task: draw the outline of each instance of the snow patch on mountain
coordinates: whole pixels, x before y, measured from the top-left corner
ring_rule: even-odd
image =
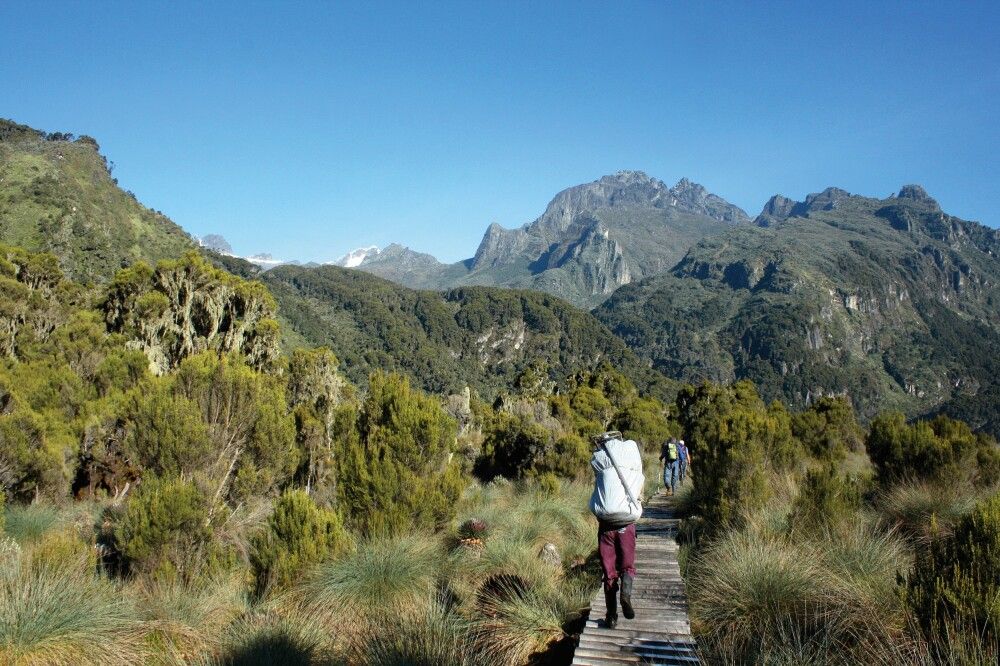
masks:
[[[377,256],[380,252],[380,248],[376,246],[369,246],[352,250],[336,261],[331,263],[335,265],[348,268],[356,268],[370,258]]]

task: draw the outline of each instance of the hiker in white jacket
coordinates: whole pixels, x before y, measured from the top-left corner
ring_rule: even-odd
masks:
[[[621,603],[623,614],[627,619],[635,618],[631,600],[635,570],[635,523],[642,515],[641,496],[644,485],[641,456],[637,444],[631,440],[623,440],[621,432],[613,431],[594,437],[597,448],[590,462],[595,472],[595,486],[590,502],[590,510],[598,519],[598,548],[601,561],[607,613],[605,624],[612,629],[617,623],[617,595],[620,578],[621,584]]]

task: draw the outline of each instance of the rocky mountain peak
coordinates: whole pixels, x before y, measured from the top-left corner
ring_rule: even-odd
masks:
[[[938,202],[927,193],[921,185],[913,184],[909,184],[902,187],[896,197],[898,199],[905,199],[925,204],[930,206],[937,210],[941,210]]]
[[[222,235],[216,234],[209,234],[198,239],[199,244],[203,247],[221,254],[233,255],[234,251],[231,245]]]

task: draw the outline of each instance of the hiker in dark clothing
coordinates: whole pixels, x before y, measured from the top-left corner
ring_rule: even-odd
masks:
[[[663,463],[663,483],[667,490],[668,495],[673,495],[679,484],[678,478],[680,470],[678,442],[675,438],[671,438],[663,444],[659,458]]]
[[[600,555],[607,612],[604,625],[613,629],[617,623],[617,595],[620,581],[622,611],[626,619],[634,618],[631,596],[635,574],[635,523],[643,513],[640,498],[645,481],[642,471],[642,460],[637,444],[631,440],[623,440],[621,433],[613,431],[594,437],[598,447],[593,455],[591,465],[595,472],[595,486],[590,502],[590,510],[598,520],[598,550]]]
[[[679,440],[678,444],[679,464],[679,479],[680,485],[684,483],[690,463],[690,452],[684,440]]]

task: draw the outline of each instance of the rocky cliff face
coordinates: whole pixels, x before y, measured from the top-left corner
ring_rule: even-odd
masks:
[[[996,415],[985,407],[1000,395],[1000,236],[995,230],[948,215],[918,186],[905,186],[896,196],[881,200],[829,188],[798,203],[777,195],[769,201],[754,225],[743,225],[698,243],[668,275],[624,288],[594,312],[641,355],[670,377],[687,381],[753,379],[767,396],[802,406],[821,395],[848,395],[864,416],[895,407],[916,415],[945,410],[980,426],[1000,432]]]
[[[639,171],[623,171],[589,183],[566,189],[555,196],[538,220],[517,229],[506,229],[497,224],[490,225],[471,260],[444,266],[430,257],[407,250],[389,258],[384,252],[373,260],[363,262],[359,268],[411,287],[444,288],[466,285],[522,287],[537,288],[588,308],[600,302],[624,284],[669,270],[695,242],[733,225],[750,221],[745,212],[685,178],[672,187]]]

